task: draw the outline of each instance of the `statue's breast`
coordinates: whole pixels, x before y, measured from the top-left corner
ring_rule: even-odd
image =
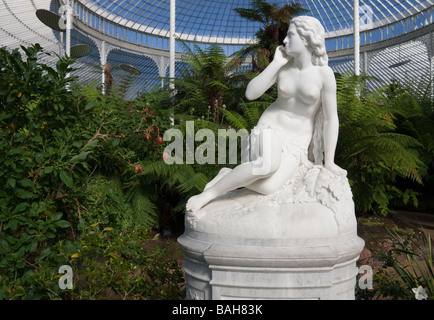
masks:
[[[310,105],[316,104],[321,96],[321,84],[319,75],[313,70],[302,72],[291,69],[287,70],[282,70],[279,75],[278,80],[278,85],[279,97],[287,99],[293,99],[293,98],[302,102],[305,104]]]

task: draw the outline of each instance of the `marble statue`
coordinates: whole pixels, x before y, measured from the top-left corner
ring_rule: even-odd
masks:
[[[356,262],[364,246],[364,241],[357,236],[357,224],[351,190],[345,171],[334,163],[339,127],[336,96],[336,83],[333,71],[327,66],[328,58],[325,47],[325,32],[319,21],[312,17],[300,16],[292,19],[283,45],[277,48],[273,59],[267,68],[249,83],[246,90],[246,97],[251,100],[258,98],[277,82],[278,97],[263,113],[257,124],[250,132],[248,159],[234,168],[224,168],[206,186],[203,192],[189,199],[186,206],[185,233],[177,240],[185,258],[186,294],[188,299],[354,299],[357,270]]]
[[[266,69],[247,85],[246,94],[247,99],[252,100],[256,99],[277,82],[278,90],[278,99],[265,110],[251,134],[250,141],[256,141],[250,144],[250,160],[239,165],[233,169],[225,168],[212,180],[207,185],[202,193],[189,199],[186,208],[192,214],[217,197],[241,187],[266,195],[273,194],[294,176],[300,167],[307,164],[310,158],[315,164],[322,165],[326,169],[339,176],[345,176],[347,172],[333,163],[339,128],[336,97],[336,84],[334,74],[331,68],[327,66],[328,58],[325,47],[324,29],[317,19],[307,16],[300,16],[292,20],[283,46],[278,47],[272,61]]]

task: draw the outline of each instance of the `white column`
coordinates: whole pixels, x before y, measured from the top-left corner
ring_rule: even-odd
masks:
[[[368,61],[368,54],[365,50],[364,55],[364,72],[366,76],[368,73],[369,62]]]
[[[359,0],[354,0],[354,74],[357,76],[361,75],[360,74],[360,25]]]
[[[176,0],[170,0],[170,49],[169,56],[170,62],[169,69],[170,85],[170,89],[174,90],[174,85],[173,80],[175,77],[175,28],[176,4]]]
[[[430,59],[430,72],[429,70],[430,77],[431,95],[431,101],[434,102],[434,81],[433,77],[434,67],[434,56],[432,56],[428,59]]]
[[[65,54],[69,57],[70,57],[71,45],[71,35],[72,25],[73,11],[71,6],[70,5],[70,0],[66,0],[66,50]],[[70,73],[69,73],[65,76],[68,78],[70,77]],[[65,88],[69,89],[69,84],[67,84]]]
[[[159,76],[161,77],[161,86],[163,89],[164,85],[164,77],[166,76],[167,68],[168,68],[170,64],[170,60],[163,56],[148,56],[157,64],[159,72]]]
[[[173,99],[175,93],[174,91],[175,87],[174,83],[175,73],[175,30],[176,8],[176,0],[170,0],[170,41],[169,64],[169,75],[170,79],[169,88],[171,91],[171,95]],[[171,114],[170,119],[170,124],[173,126],[175,122],[174,118],[174,114]]]
[[[434,44],[433,42],[434,38],[434,34],[432,31],[430,34],[429,48],[428,53],[429,51],[430,67],[430,76],[431,94],[431,100],[433,103],[434,99],[434,85],[433,72],[434,64],[433,66],[434,60]]]
[[[66,7],[67,5],[66,14],[66,55],[69,56],[70,56],[71,43],[71,39],[72,19],[72,8],[70,5],[70,1],[68,0],[66,0]]]
[[[106,76],[104,72],[106,64],[107,64],[108,55],[112,50],[119,49],[104,40],[100,40],[92,37],[92,36],[87,35],[88,38],[93,41],[98,49],[99,55],[100,55],[101,75],[102,89],[101,91],[104,95],[106,92],[105,82],[106,80]]]
[[[64,33],[62,32],[60,32],[60,36],[59,51],[59,56],[63,56],[65,55],[64,42]]]
[[[106,91],[105,84],[105,68],[107,61],[106,47],[106,43],[104,40],[101,42],[100,51],[100,61],[102,69],[102,94],[105,95],[105,89]]]

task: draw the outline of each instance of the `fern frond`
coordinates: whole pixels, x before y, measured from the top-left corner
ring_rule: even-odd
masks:
[[[230,123],[231,126],[235,127],[237,130],[249,128],[249,124],[247,120],[242,115],[235,111],[231,110],[224,110],[223,112],[226,120]]]
[[[150,228],[158,226],[158,214],[157,207],[150,199],[147,193],[138,185],[137,186],[127,189],[125,196],[126,201],[129,203],[132,209],[132,212],[131,216],[127,218],[131,226],[137,227],[146,230]]]
[[[182,182],[177,188],[181,193],[186,193],[192,191],[197,191],[201,192],[202,191],[209,180],[207,176],[205,174],[201,173],[195,173],[194,175],[190,177],[191,178],[187,180]]]
[[[154,227],[158,225],[158,214],[156,205],[150,200],[148,196],[146,196],[144,192],[138,192],[131,201],[134,214],[134,222],[136,226],[146,229],[150,227]]]
[[[246,116],[246,118],[249,124],[249,129],[253,128],[258,122],[261,116],[264,111],[269,105],[270,103],[266,101],[252,101],[254,102],[250,102],[243,104],[243,109]]]

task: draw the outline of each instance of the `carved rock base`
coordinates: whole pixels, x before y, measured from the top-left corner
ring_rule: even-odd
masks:
[[[224,197],[216,199],[193,215],[186,215],[186,231],[177,241],[185,257],[184,269],[186,276],[187,287],[186,291],[187,299],[205,299],[209,300],[230,299],[354,299],[357,271],[356,262],[364,246],[364,241],[357,236],[357,226],[351,194],[338,200],[340,210],[335,210],[318,202],[293,203],[295,201],[270,201],[269,197],[256,194],[245,189],[234,190]]]

